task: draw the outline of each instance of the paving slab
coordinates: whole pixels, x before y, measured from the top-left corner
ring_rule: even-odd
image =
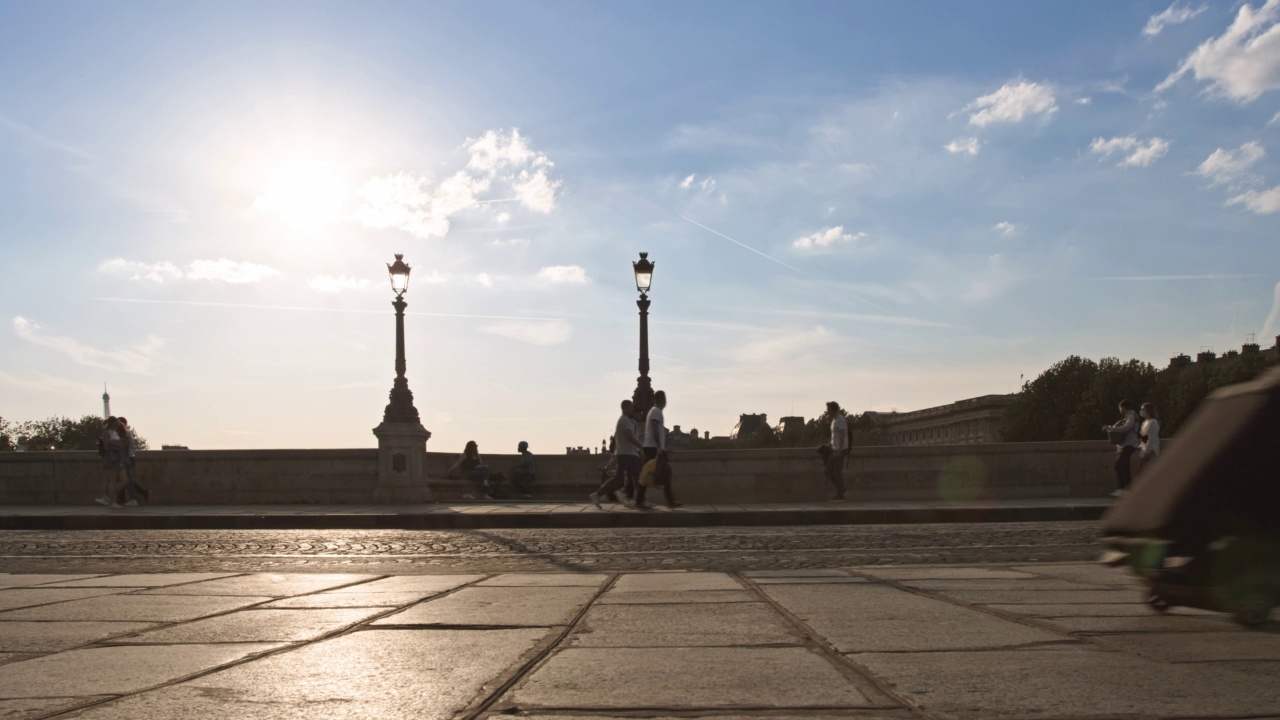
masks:
[[[619,593],[663,591],[742,590],[743,586],[728,574],[715,572],[675,572],[637,573],[620,576],[611,589]]]
[[[748,571],[741,573],[744,577],[756,579],[763,578],[793,578],[816,577],[850,577],[847,573],[838,569],[817,568],[813,569],[793,569]]]
[[[431,599],[400,612],[374,622],[373,625],[429,625],[515,627],[543,627],[568,623],[581,607],[591,599],[597,591],[596,587],[570,586],[566,587],[469,587],[437,599]]]
[[[1235,623],[1225,614],[1214,616],[1200,615],[1148,613],[1144,616],[1110,617],[1056,617],[1039,620],[1041,622],[1066,632],[1088,635],[1093,634],[1160,632],[1246,632],[1245,628]]]
[[[349,593],[410,592],[419,593],[441,593],[484,579],[485,575],[404,575],[384,578],[368,582],[338,588],[327,592],[332,594]]]
[[[621,605],[670,604],[699,603],[725,603],[758,602],[760,598],[745,590],[672,591],[634,592],[618,592],[611,588],[602,595],[596,604]]]
[[[1255,678],[1226,669],[1224,665],[1176,665],[1145,660],[1128,654],[1084,649],[1046,649],[1015,651],[859,654],[850,657],[921,708],[927,716],[938,718],[1160,717],[1249,717],[1280,712],[1280,682],[1261,683]]]
[[[504,587],[527,586],[537,587],[546,586],[580,586],[597,587],[605,581],[608,576],[603,574],[573,573],[508,573],[495,576],[478,583],[478,586],[493,587]]]
[[[594,605],[587,613],[569,641],[570,646],[585,647],[656,647],[798,645],[804,641],[767,603],[753,603],[665,605]]]
[[[342,574],[272,574],[262,573],[223,578],[172,587],[165,587],[142,591],[141,594],[192,595],[289,596],[312,593],[379,577],[372,575]]]
[[[27,587],[39,585],[92,578],[97,576],[90,574],[42,574],[0,573],[0,589],[19,587]]]
[[[1098,585],[1089,585],[1056,578],[1043,578],[1029,577],[1025,579],[942,579],[908,580],[896,581],[905,586],[925,590],[945,592],[955,590],[1012,591],[1048,591],[1115,590],[1116,586]]]
[[[248,642],[295,642],[313,639],[362,621],[386,610],[382,608],[352,608],[348,609],[259,609],[245,610],[145,632],[112,642],[130,644],[170,644]]]
[[[1039,575],[1095,584],[1140,586],[1140,581],[1128,571],[1123,569],[1108,567],[1095,563],[1084,564],[1076,563],[1054,563],[1051,564],[1019,566],[1009,569]]]
[[[1100,644],[1156,660],[1178,663],[1219,661],[1256,660],[1280,661],[1280,633],[1260,632],[1227,632],[1197,633],[1156,633],[1113,635],[1095,638]]]
[[[863,708],[873,703],[821,656],[805,648],[704,648],[572,648],[558,652],[508,693],[504,700],[526,710],[546,707],[565,709],[618,709],[677,708],[686,709],[751,707],[770,708]]]
[[[1031,617],[1067,617],[1071,616],[1116,617],[1137,617],[1152,616],[1156,614],[1151,608],[1136,600],[1129,604],[1116,603],[1072,604],[993,604],[985,606],[993,610]],[[1222,615],[1211,611],[1193,608],[1177,607],[1168,611],[1168,615]]]
[[[110,589],[70,588],[53,589],[33,588],[17,588],[0,590],[0,610],[8,610],[49,604],[115,594],[128,591],[124,589]]]
[[[881,585],[781,585],[761,586],[764,592],[820,634],[842,653],[872,651],[926,651],[1007,647],[1064,640],[1061,635],[999,618],[973,609]]]
[[[1131,604],[1143,601],[1143,597],[1133,590],[1127,589],[1116,589],[1112,590],[1083,590],[1049,591],[1036,590],[1020,591],[986,591],[940,590],[934,592],[968,603],[988,605],[1003,604]]]
[[[72,650],[0,666],[0,698],[63,697],[72,688],[81,695],[106,695],[130,693],[225,664],[279,646],[271,643],[131,647],[119,646]]]
[[[817,577],[770,577],[752,578],[753,582],[760,585],[803,584],[849,584],[874,582],[863,578],[844,576],[821,576]]]
[[[41,621],[111,621],[176,622],[195,619],[257,604],[272,599],[268,597],[247,597],[225,596],[204,597],[175,595],[171,596],[130,594],[115,594],[0,613],[0,621],[20,620]]]
[[[6,700],[0,700],[0,720],[25,720],[44,717],[53,713],[64,711],[105,698],[106,696],[92,696],[86,697],[25,698]]]
[[[64,581],[50,584],[45,587],[135,587],[139,588],[171,586],[233,576],[236,573],[143,573],[139,574],[131,574],[111,575],[93,578]]]
[[[871,567],[850,568],[856,572],[888,580],[956,579],[1030,579],[1034,577],[1028,573],[1011,570],[974,567],[954,567],[921,566],[917,567],[895,567],[891,568]]]
[[[274,601],[260,606],[265,609],[313,609],[336,608],[381,608],[407,606],[439,593],[430,591],[412,592],[375,592],[365,593],[343,592],[330,592],[292,597]]]
[[[510,629],[502,630],[384,630],[355,632],[160,689],[92,708],[76,717],[97,720],[135,720],[139,718],[200,718],[204,720],[238,720],[258,718],[310,720],[326,718],[397,720],[450,720],[480,693],[482,687],[519,661],[546,633],[542,629]]]
[[[0,622],[0,651],[30,653],[55,652],[99,641],[110,637],[139,631],[154,627],[155,623],[129,622],[19,622]]]

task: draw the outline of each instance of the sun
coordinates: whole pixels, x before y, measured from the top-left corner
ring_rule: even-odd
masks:
[[[277,164],[263,175],[266,179],[254,201],[254,208],[274,215],[289,226],[299,229],[315,229],[342,219],[347,190],[340,176],[331,165],[316,157],[295,157]]]

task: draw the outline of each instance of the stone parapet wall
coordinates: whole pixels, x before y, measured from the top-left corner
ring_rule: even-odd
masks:
[[[851,500],[966,500],[1008,498],[1099,497],[1113,490],[1113,448],[1105,442],[1058,442],[908,447],[854,447],[845,472]],[[378,480],[377,449],[370,449],[291,450],[146,451],[138,454],[138,480],[153,491],[153,504],[374,503]],[[677,498],[683,502],[728,504],[814,501],[830,496],[816,452],[807,449],[691,450],[671,454]],[[93,452],[0,453],[0,504],[85,504],[101,492],[104,472]],[[605,455],[549,455],[537,457],[539,476],[534,497],[547,500],[582,500],[598,486]],[[463,480],[443,478],[447,468],[457,459],[457,453],[427,453],[427,474],[436,500],[456,500],[475,489]],[[517,455],[484,455],[492,471],[510,475]],[[660,500],[660,490],[650,494]]]

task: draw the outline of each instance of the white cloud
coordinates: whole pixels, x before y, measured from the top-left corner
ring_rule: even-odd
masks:
[[[505,239],[499,238],[491,241],[489,244],[496,247],[527,247],[531,242],[525,238],[517,238]]]
[[[1226,202],[1227,206],[1242,204],[1253,213],[1261,215],[1273,214],[1280,211],[1280,185],[1270,189],[1261,191],[1250,190],[1231,198]]]
[[[443,181],[433,189],[425,178],[403,172],[388,176],[369,179],[357,193],[365,202],[355,213],[354,218],[367,226],[380,229],[398,228],[420,238],[443,237],[449,232],[451,215],[479,205],[479,195],[489,189],[490,182],[460,171]]]
[[[971,301],[983,301],[992,299],[1002,294],[1012,283],[1014,279],[1013,272],[1002,254],[994,254],[987,258],[983,268],[969,277],[967,286],[961,295],[963,299]]]
[[[513,184],[516,198],[522,205],[531,210],[545,214],[550,213],[555,207],[557,190],[563,185],[561,180],[550,181],[545,168],[539,168],[532,173],[526,170],[521,171]]]
[[[504,225],[508,223],[511,218],[511,214],[507,212],[500,212],[495,218],[495,223],[499,225]]]
[[[167,279],[179,279],[183,278],[183,272],[173,263],[166,261],[162,261],[155,263],[146,263],[135,261],[129,261],[122,258],[115,258],[104,262],[98,268],[99,272],[120,276],[127,276],[133,280],[146,280],[157,284],[162,283]]]
[[[821,325],[815,325],[812,329],[800,331],[787,331],[770,333],[766,336],[750,340],[738,348],[735,353],[735,359],[742,364],[767,364],[794,361],[798,355],[810,353],[830,345],[838,336]]]
[[[962,109],[966,112],[971,112],[969,123],[981,127],[996,123],[1018,123],[1030,116],[1037,115],[1049,116],[1057,110],[1057,104],[1052,90],[1046,86],[1024,80],[1014,84],[1006,84],[993,93],[978,98]]]
[[[490,276],[486,273],[479,273],[474,278],[476,282],[485,287],[488,288],[493,286],[493,282]]]
[[[1261,335],[1264,338],[1270,339],[1280,328],[1280,281],[1275,286],[1273,293],[1273,305],[1264,323]]]
[[[1280,123],[1280,112],[1278,112],[1268,121],[1267,126],[1276,125],[1274,124]]]
[[[689,189],[692,185],[696,178],[696,174],[691,174],[686,177],[679,183],[679,187],[683,189]]]
[[[439,284],[447,282],[450,277],[449,275],[433,269],[431,272],[420,280],[429,284]]]
[[[585,269],[575,265],[568,266],[550,266],[542,268],[537,275],[538,279],[544,282],[555,284],[586,284],[588,279]]]
[[[1074,103],[1080,105],[1089,105],[1092,101],[1092,97],[1082,97],[1075,100],[1074,99]]]
[[[704,193],[709,193],[716,187],[717,181],[711,177],[706,177],[699,181],[697,174],[690,174],[680,181],[679,187],[684,190],[698,190]]]
[[[1207,6],[1203,5],[1195,9],[1188,6],[1180,6],[1176,2],[1163,11],[1150,17],[1141,34],[1148,36],[1157,36],[1165,27],[1184,23],[1207,10]]]
[[[206,280],[236,284],[256,283],[266,278],[281,274],[278,270],[267,266],[246,262],[238,262],[224,258],[217,260],[195,260],[187,268],[185,278],[193,280]]]
[[[70,337],[46,335],[40,332],[40,326],[35,322],[20,316],[15,316],[11,323],[18,337],[35,345],[52,349],[85,366],[142,374],[150,370],[154,362],[154,356],[164,343],[160,338],[149,335],[145,342],[132,348],[117,348],[109,350],[102,350],[88,346]]]
[[[1095,138],[1089,146],[1090,152],[1105,157],[1109,157],[1118,153],[1124,156],[1117,166],[1126,167],[1146,167],[1164,155],[1168,152],[1169,144],[1166,140],[1156,137],[1144,142],[1132,136],[1125,137],[1114,137],[1109,139]]]
[[[1280,17],[1280,0],[1268,0],[1259,9],[1247,4],[1242,5],[1230,27],[1220,36],[1206,41],[1189,54],[1177,69],[1156,87],[1157,92],[1167,89],[1188,73],[1193,74],[1196,80],[1207,82],[1212,92],[1240,103],[1250,102],[1258,98],[1263,92],[1280,88],[1280,26],[1276,25]]]
[[[1003,221],[996,224],[992,227],[993,231],[1005,236],[1011,236],[1016,232],[1017,226],[1009,222]]]
[[[351,290],[362,291],[372,289],[372,283],[367,279],[342,276],[319,275],[312,278],[309,282],[309,286],[317,292],[336,293]]]
[[[501,322],[482,327],[480,331],[485,333],[499,336],[538,346],[551,346],[564,343],[571,338],[573,327],[568,321],[556,319],[543,321],[523,321]]]
[[[552,165],[545,154],[536,152],[530,149],[527,140],[521,136],[518,129],[514,129],[508,134],[501,130],[485,132],[479,139],[468,139],[467,146],[470,156],[468,167],[492,174],[506,168],[513,167]]]
[[[792,247],[799,250],[806,250],[818,248],[826,248],[839,243],[845,243],[856,242],[867,237],[865,232],[850,234],[844,232],[844,227],[841,225],[822,230],[797,239],[792,242]]]
[[[209,280],[237,284],[260,282],[268,277],[279,275],[279,271],[271,267],[247,262],[238,262],[224,258],[217,260],[195,260],[182,269],[170,261],[147,263],[116,258],[104,262],[98,267],[99,272],[120,276],[127,276],[133,280],[144,280],[162,284],[166,279]]]
[[[1197,169],[1195,173],[1209,180],[1211,185],[1220,185],[1234,182],[1243,178],[1250,167],[1265,156],[1265,149],[1256,140],[1242,144],[1235,152],[1218,147]]]
[[[966,153],[970,155],[977,155],[980,149],[980,141],[975,137],[970,137],[966,138],[960,138],[953,140],[944,146],[947,151],[953,154]]]

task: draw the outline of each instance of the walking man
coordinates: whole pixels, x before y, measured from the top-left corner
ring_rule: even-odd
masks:
[[[666,434],[663,411],[667,403],[665,391],[659,390],[654,394],[654,406],[647,413],[643,441],[645,461],[657,459],[659,465],[667,461]],[[668,507],[673,509],[682,506],[674,499],[670,474],[663,485],[664,496]],[[647,487],[637,483],[637,505],[644,504]]]
[[[844,468],[846,460],[850,453],[848,426],[846,417],[841,413],[838,403],[834,401],[829,401],[826,406],[828,415],[832,417],[831,424],[831,451],[826,463],[826,477],[835,486],[836,494],[832,501],[845,501]]]
[[[1138,451],[1141,445],[1138,435],[1140,424],[1137,413],[1133,410],[1133,403],[1127,399],[1120,402],[1119,409],[1122,416],[1116,423],[1102,428],[1107,434],[1109,439],[1116,447],[1117,455],[1114,467],[1117,483],[1117,490],[1112,493],[1112,497],[1122,497],[1127,493],[1132,481],[1131,459],[1134,453]]]
[[[624,399],[621,403],[621,414],[615,424],[614,443],[614,455],[616,466],[616,471],[613,477],[605,481],[597,491],[590,494],[589,498],[597,508],[601,508],[601,499],[625,486],[630,487],[637,485],[641,463],[637,454],[642,443],[635,433],[635,426],[631,418],[633,407],[632,400]],[[636,509],[646,510],[651,508],[641,500],[635,503]]]
[[[128,484],[128,477],[126,468],[127,458],[127,447],[122,435],[118,420],[113,416],[107,418],[105,427],[101,437],[103,451],[102,460],[103,467],[106,472],[103,495],[94,499],[98,504],[114,508],[122,507],[117,501],[117,493]]]

